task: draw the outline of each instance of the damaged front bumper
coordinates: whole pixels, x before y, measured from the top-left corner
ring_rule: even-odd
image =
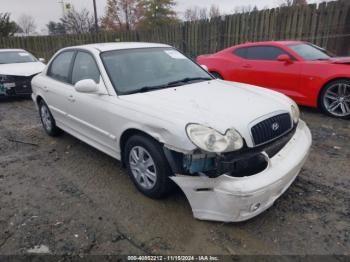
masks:
[[[31,81],[34,76],[34,75],[26,77],[27,76],[7,76],[7,81],[5,82],[0,82],[0,96],[27,96],[31,94],[32,93],[31,82]]]
[[[227,174],[215,177],[201,176],[191,176],[178,174],[171,178],[184,192],[192,208],[194,217],[198,219],[231,222],[235,222],[247,220],[259,214],[268,208],[273,205],[274,201],[283,194],[292,183],[300,171],[308,156],[312,141],[311,135],[310,131],[304,122],[300,121],[293,135],[286,145],[276,154],[273,157],[269,158],[268,154],[263,153],[266,159],[267,165],[264,170],[253,175],[241,177],[234,176]]]

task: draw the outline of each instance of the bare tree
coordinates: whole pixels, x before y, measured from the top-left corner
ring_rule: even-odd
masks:
[[[209,13],[207,9],[208,8],[203,8],[196,6],[186,9],[184,15],[184,19],[187,21],[193,21],[206,19],[210,19],[212,18],[221,16],[221,14],[218,6],[214,5],[213,4],[210,8]]]
[[[221,16],[221,14],[218,6],[216,5],[212,5],[210,8],[209,13],[209,17],[212,18]]]
[[[19,18],[17,22],[18,25],[21,29],[24,34],[27,35],[35,33],[36,28],[35,19],[31,16],[26,14],[22,14]]]
[[[186,21],[190,21],[201,20],[208,19],[208,13],[206,8],[201,8],[197,6],[194,7],[186,9],[184,14],[184,18]]]
[[[208,14],[207,8],[199,8],[199,10],[198,15],[200,20],[208,19],[208,15],[207,12]]]
[[[11,21],[9,13],[0,13],[0,37],[5,37],[12,36],[20,30],[17,24],[13,21]]]
[[[307,0],[280,0],[280,2],[279,6],[282,7],[298,6],[303,5],[307,5]]]
[[[257,9],[257,8],[255,5],[254,7],[250,5],[247,5],[243,6],[236,6],[234,9],[234,13],[249,13],[253,11],[256,11]]]
[[[83,9],[79,11],[77,11],[73,8],[61,18],[61,22],[68,33],[75,33],[77,34],[82,33],[86,33],[94,31],[95,28],[94,23],[94,18],[87,9]]]
[[[137,0],[107,0],[107,4],[106,8],[105,15],[101,20],[102,27],[106,30],[126,30],[128,31],[134,29],[137,22],[139,18],[140,12],[137,7]]]

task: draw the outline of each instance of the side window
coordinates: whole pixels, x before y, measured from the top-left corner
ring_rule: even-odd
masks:
[[[72,83],[74,84],[81,80],[87,79],[91,79],[93,80],[97,83],[99,83],[100,79],[100,73],[94,58],[89,53],[83,52],[78,52],[78,53],[75,60],[72,73]]]
[[[247,48],[239,48],[235,50],[234,51],[233,53],[237,56],[245,59],[247,58],[246,55],[247,51],[246,53]]]
[[[67,51],[58,55],[53,61],[50,66],[49,70],[47,74],[53,78],[68,83],[69,81],[70,67],[72,59],[74,55],[74,51]]]
[[[286,52],[281,49],[277,47],[269,46],[253,46],[255,47],[251,47],[247,48],[246,53],[246,58],[250,60],[261,60],[276,61],[278,56],[284,54],[288,55]]]

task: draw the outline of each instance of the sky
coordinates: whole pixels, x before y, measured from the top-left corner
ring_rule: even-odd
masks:
[[[50,21],[58,21],[62,14],[62,6],[60,3],[62,0],[0,0],[0,13],[7,12],[11,13],[11,18],[16,21],[22,14],[27,14],[33,16],[35,19],[38,33],[44,33],[46,28],[46,24]],[[279,4],[282,0],[176,0],[177,4],[176,9],[181,17],[183,13],[187,8],[195,6],[206,7],[209,9],[212,4],[218,5],[222,13],[232,13],[236,6],[249,6],[247,5],[256,6],[259,8],[269,7],[273,7]],[[93,11],[93,0],[63,0],[72,4],[78,9],[86,7],[88,10]],[[106,0],[96,0],[98,12],[98,16],[102,16],[105,9]],[[317,3],[322,2],[322,0],[308,0],[309,3]]]

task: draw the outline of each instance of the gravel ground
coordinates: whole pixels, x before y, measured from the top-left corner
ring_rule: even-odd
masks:
[[[246,222],[229,224],[194,220],[190,207],[181,191],[164,200],[158,201],[144,197],[134,187],[119,162],[98,151],[67,134],[54,138],[48,137],[41,127],[34,104],[29,100],[0,100],[0,254],[25,254],[29,252],[40,252],[54,254],[292,254],[300,255],[311,254],[350,254],[350,133],[349,122],[330,118],[310,109],[302,108],[302,117],[310,126],[313,136],[313,145],[310,157],[298,178],[286,193],[267,211],[255,218]]]

